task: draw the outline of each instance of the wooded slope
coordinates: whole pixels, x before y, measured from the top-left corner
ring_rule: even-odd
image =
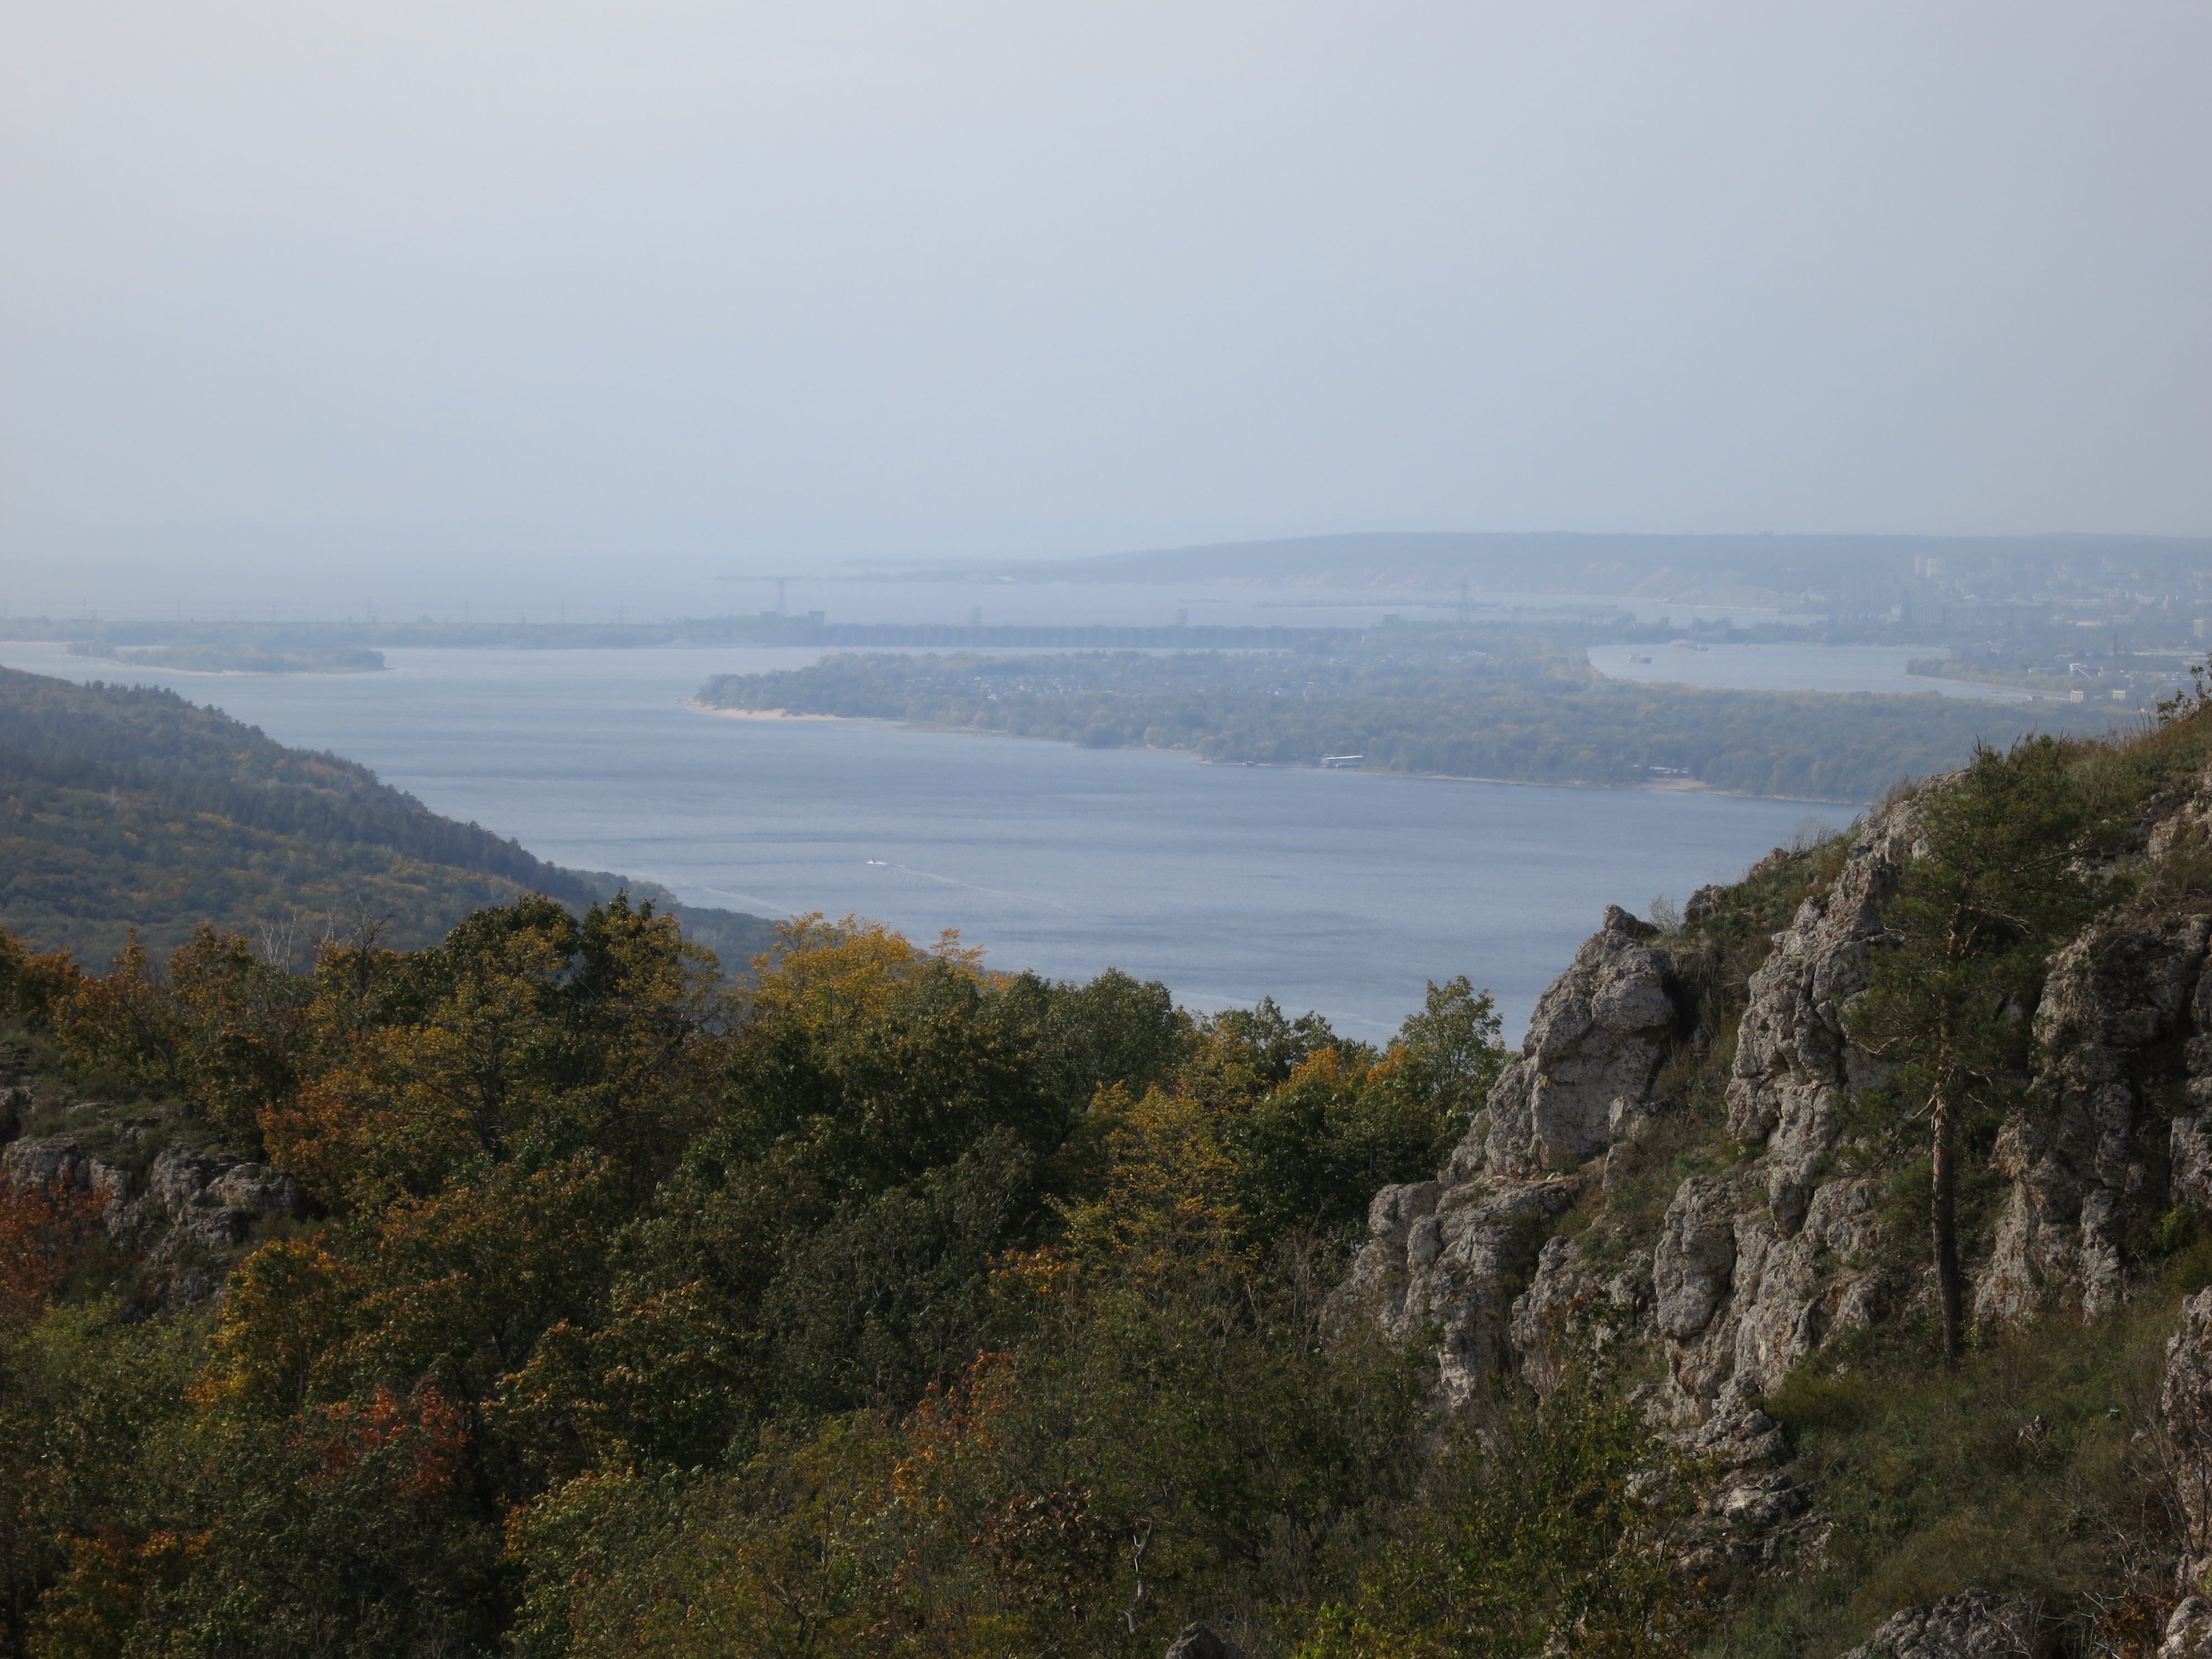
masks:
[[[1680,777],[1735,793],[1863,802],[1902,778],[1958,766],[1981,740],[2002,745],[2030,729],[2103,732],[2126,713],[2115,705],[2010,704],[1941,696],[1729,690],[1603,678],[1571,654],[1532,641],[1506,642],[1522,655],[1375,650],[1329,657],[1129,653],[994,659],[970,655],[840,654],[799,670],[715,677],[698,694],[707,706],[895,719],[1084,744],[1186,750],[1213,762],[1310,765],[1328,756],[1361,756],[1365,769],[1524,782],[1622,785]]]
[[[571,905],[586,905],[624,884],[620,876],[556,867],[491,830],[440,816],[355,762],[279,745],[258,730],[159,688],[76,683],[0,668],[0,924],[46,950],[67,949],[92,962],[112,956],[134,927],[151,946],[181,945],[199,922],[243,932],[287,955],[363,915],[388,919],[386,938],[406,948],[435,942],[471,910],[537,890]],[[736,913],[683,909],[693,935],[738,966],[769,942],[769,924]]]

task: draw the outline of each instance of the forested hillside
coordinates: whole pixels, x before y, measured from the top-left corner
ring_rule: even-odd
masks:
[[[617,875],[559,869],[495,833],[436,815],[349,760],[283,747],[253,729],[161,689],[72,683],[0,668],[0,923],[46,950],[69,949],[93,961],[112,956],[133,928],[154,947],[182,945],[201,922],[248,933],[268,948],[306,960],[317,939],[372,917],[384,921],[387,942],[409,946],[433,943],[473,909],[535,890],[582,907],[625,884]],[[684,910],[697,933],[738,963],[766,946],[769,924],[734,913]]]
[[[1340,1659],[1591,1654],[1792,1659],[2186,1659],[2212,1638],[2212,707],[2195,696],[2125,744],[2035,738],[1892,795],[1846,835],[1784,850],[1649,921],[1613,908],[1540,1003],[1520,1054],[1505,1054],[1488,1000],[1463,978],[1437,987],[1380,1050],[1275,1008],[1200,1014],[1119,973],[1071,984],[989,973],[951,938],[924,949],[860,921],[797,922],[738,987],[647,907],[501,903],[418,951],[341,938],[295,973],[215,933],[99,975],[0,939],[10,1073],[0,1151],[0,1652],[32,1655],[1094,1656]]]
[[[803,669],[714,678],[698,695],[707,707],[903,720],[1103,746],[1137,745],[1190,750],[1208,760],[1280,765],[1312,764],[1326,756],[1361,756],[1367,769],[1528,782],[1626,784],[1675,776],[1740,793],[1860,802],[1903,778],[1959,764],[1980,740],[2002,744],[2033,729],[2106,730],[2122,709],[2001,704],[1942,696],[1718,690],[1602,678],[1573,653],[1524,635],[1500,633],[1492,651],[1382,645],[1330,656],[1121,653],[994,659],[965,655],[836,655]]]

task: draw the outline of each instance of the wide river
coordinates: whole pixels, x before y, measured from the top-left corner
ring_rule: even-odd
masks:
[[[1166,982],[1185,1005],[1208,1009],[1272,995],[1291,1012],[1316,1008],[1350,1035],[1382,1038],[1420,1001],[1425,981],[1463,973],[1495,992],[1511,1036],[1610,902],[1645,914],[1653,897],[1732,878],[1814,817],[1839,824],[1849,809],[1686,792],[1485,785],[1315,770],[1209,766],[1180,754],[1082,748],[990,735],[919,732],[874,721],[748,720],[707,716],[681,705],[710,673],[797,665],[818,653],[791,649],[548,651],[387,650],[388,672],[340,677],[208,677],[106,666],[42,644],[0,645],[0,663],[41,672],[167,684],[295,744],[362,761],[438,811],[489,826],[554,862],[657,880],[689,902],[771,915],[860,913],[925,939],[954,927],[994,966],[1085,978],[1110,965]]]

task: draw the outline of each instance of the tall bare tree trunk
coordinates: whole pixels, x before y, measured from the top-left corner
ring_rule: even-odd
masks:
[[[1942,1351],[1946,1366],[1956,1366],[1961,1353],[1963,1286],[1958,1249],[1956,1207],[1958,1139],[1955,1108],[1948,1092],[1939,1089],[1933,1103],[1931,1225],[1941,1308]]]

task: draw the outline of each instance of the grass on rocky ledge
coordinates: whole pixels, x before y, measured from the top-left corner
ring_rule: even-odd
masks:
[[[2149,1655],[2175,1596],[2169,1572],[2180,1543],[2175,1480],[2157,1406],[2166,1340],[2175,1327],[2181,1292],[2171,1284],[2151,1285],[2119,1315],[2087,1324],[2069,1314],[1985,1341],[1950,1374],[1928,1364],[1934,1334],[1905,1320],[1810,1356],[1763,1405],[1790,1432],[1797,1454],[1791,1471],[1830,1524],[1816,1556],[1777,1568],[1753,1587],[1749,1603],[1709,1651],[1718,1659],[1826,1659],[1862,1640],[1890,1613],[1972,1587],[2039,1601],[2059,1626],[2059,1652],[2074,1656]]]

